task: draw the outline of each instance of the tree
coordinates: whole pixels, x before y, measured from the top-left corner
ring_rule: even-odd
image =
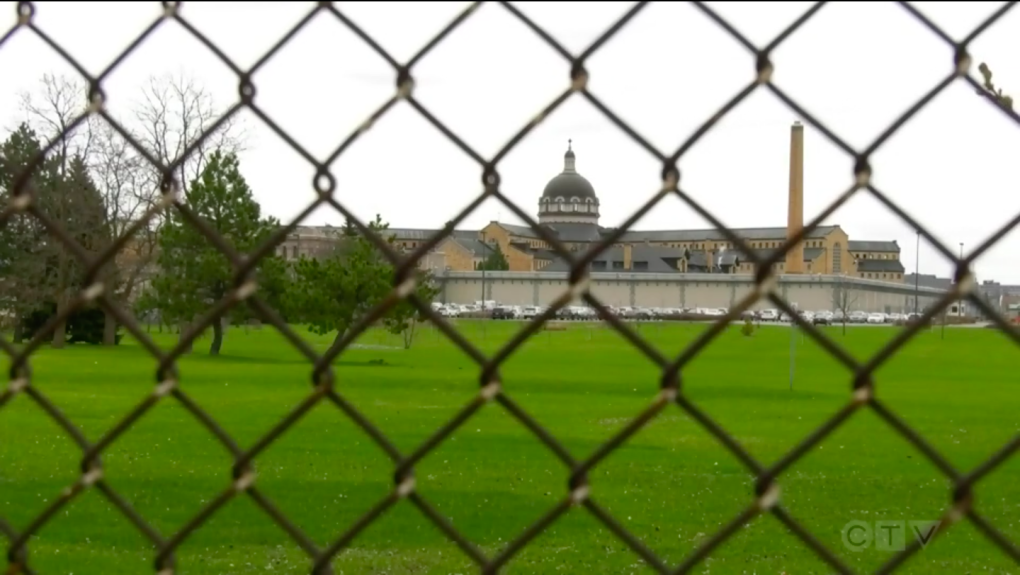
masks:
[[[350,221],[336,233],[332,249],[311,258],[302,256],[293,266],[294,283],[286,295],[284,308],[292,314],[291,320],[307,323],[311,332],[321,335],[336,331],[331,351],[341,342],[348,332],[387,296],[393,288],[394,269],[376,246],[362,235]],[[391,332],[404,334],[406,347],[411,345],[417,312],[408,301],[402,301],[383,317],[383,323]],[[429,275],[422,272],[416,287],[416,294],[427,302],[437,293]],[[390,244],[394,241],[393,236],[385,233],[389,226],[378,215],[366,226]]]
[[[45,73],[40,80],[40,88],[38,92],[22,91],[19,95],[19,106],[27,124],[38,133],[54,138],[60,137],[51,154],[58,163],[62,174],[66,172],[70,158],[74,156],[88,158],[91,150],[93,127],[104,120],[93,116],[69,132],[68,128],[86,111],[88,93],[86,84],[81,80]]]
[[[842,325],[842,335],[846,335],[846,327],[849,314],[852,312],[858,297],[849,278],[843,275],[839,275],[833,289],[833,299],[836,309],[840,312]]]
[[[153,279],[154,298],[161,314],[169,322],[190,322],[197,315],[227,295],[232,286],[233,266],[226,256],[212,245],[198,229],[186,221],[178,210],[174,210],[160,231],[157,277]],[[259,206],[240,172],[238,159],[233,153],[216,151],[209,155],[207,163],[200,176],[190,183],[190,191],[185,203],[190,210],[241,253],[251,251],[265,241],[280,224],[273,217],[263,218]],[[209,354],[218,356],[223,342],[223,318],[219,318],[212,324],[213,334]],[[269,255],[260,262],[256,272],[256,279],[282,269],[275,255]],[[229,313],[232,320],[241,321],[247,319],[247,309],[236,305]]]
[[[149,211],[159,199],[158,184],[151,167],[140,153],[107,123],[101,122],[93,128],[93,138],[90,148],[89,167],[102,194],[104,223],[112,241],[128,233]],[[157,244],[158,230],[161,214],[156,214],[156,221],[143,222],[119,253],[104,269],[102,277],[115,301],[124,304],[131,302],[139,285],[150,279]],[[107,312],[104,319],[104,345],[114,344],[117,327],[116,318]]]
[[[43,76],[37,93],[25,92],[21,94],[21,110],[29,124],[41,133],[65,135],[58,142],[53,154],[57,158],[63,174],[72,155],[83,159],[93,182],[102,197],[104,227],[111,242],[125,234],[159,198],[160,173],[101,116],[92,115],[69,134],[66,129],[82,114],[87,112],[87,86],[81,79],[47,74]],[[100,277],[113,299],[125,303],[131,301],[137,286],[151,267],[159,219],[141,226],[120,253],[104,267]],[[112,345],[116,342],[117,323],[112,314],[105,314],[103,344]]]
[[[402,336],[404,349],[410,349],[412,345],[417,332],[417,325],[425,320],[420,311],[408,300],[403,300],[392,309],[383,320],[384,327],[391,333]],[[439,291],[430,272],[424,271],[418,275],[415,293],[421,301],[427,305],[431,303]]]
[[[498,243],[491,244],[491,250],[486,258],[476,266],[478,270],[495,271],[504,271],[509,270],[509,264]]]
[[[20,343],[24,335],[22,329],[24,318],[37,309],[42,302],[40,286],[45,276],[46,269],[42,255],[47,236],[39,221],[32,216],[19,214],[12,217],[0,229],[0,309],[10,314],[14,343]],[[8,205],[17,177],[28,168],[41,151],[41,146],[35,133],[28,125],[23,123],[0,146],[0,205]],[[49,184],[56,180],[52,163],[45,163],[35,171],[41,178],[33,181],[33,187],[44,183]]]
[[[393,269],[374,245],[362,236],[351,223],[347,222],[337,233],[333,247],[329,252],[314,258],[301,257],[293,266],[295,284],[289,293],[284,307],[302,322],[308,323],[311,332],[321,335],[336,331],[333,346],[337,346],[349,330],[391,290]],[[383,232],[389,227],[378,216],[367,225],[369,229],[387,237]]]
[[[175,169],[176,178],[184,193],[190,193],[189,184],[198,179],[215,152],[239,154],[243,149],[244,134],[236,116],[227,120],[213,132],[203,139],[224,113],[225,109],[218,106],[211,94],[187,73],[180,72],[150,78],[145,86],[142,101],[136,108],[135,116],[139,129],[137,136],[143,147],[164,165],[169,166],[182,159]],[[184,153],[197,142],[192,152],[186,159]]]
[[[37,199],[41,211],[63,228],[64,232],[90,255],[95,255],[110,241],[109,230],[105,227],[102,197],[90,174],[84,158],[77,154],[67,159],[63,174],[53,185],[44,187]],[[46,287],[58,315],[63,315],[74,294],[85,288],[84,281],[85,265],[68,247],[52,236],[43,239],[44,257],[48,267]],[[52,345],[56,348],[62,347],[67,340],[66,319],[57,324],[52,335]],[[58,156],[55,160],[62,163],[66,160]]]
[[[982,62],[979,66],[979,71],[983,79],[983,90],[978,90],[977,94],[987,98],[996,104],[1008,110],[1013,111],[1013,102],[1012,97],[1006,94],[998,87],[993,82],[993,74],[990,68],[986,63]]]
[[[43,74],[39,93],[24,91],[20,93],[20,108],[28,124],[40,135],[57,140],[47,159],[48,166],[57,172],[60,182],[40,189],[39,202],[42,210],[64,227],[96,225],[94,200],[98,197],[95,184],[88,170],[87,164],[92,142],[92,129],[97,119],[92,117],[77,126],[73,130],[69,129],[86,110],[88,92],[82,82],[51,74]],[[49,297],[55,304],[58,315],[63,312],[77,283],[78,263],[61,243],[51,238],[43,241],[49,253],[45,260],[49,269]],[[53,332],[53,347],[62,347],[66,338],[66,322],[61,322]],[[94,238],[107,235],[107,229],[97,233],[68,229],[72,236],[84,237],[83,232]],[[74,224],[66,218],[80,219]]]
[[[27,123],[23,123],[10,136],[2,148],[3,161],[0,167],[0,185],[5,196],[13,195],[15,182],[26,169],[33,167],[29,185],[22,192],[32,193],[35,207],[88,253],[95,254],[109,237],[102,216],[102,200],[79,148],[73,144],[73,134],[55,135],[60,137],[46,158],[40,158],[42,147],[35,130]],[[25,316],[38,311],[48,317],[54,313],[65,315],[73,293],[83,288],[85,264],[50,232],[42,227],[36,217],[17,217],[7,225],[4,238],[5,298],[15,314],[15,339],[20,340]],[[52,346],[60,348],[67,342],[66,326],[68,317],[56,324],[52,334]],[[52,96],[51,100],[59,107],[64,96]],[[61,119],[70,115],[62,112]]]

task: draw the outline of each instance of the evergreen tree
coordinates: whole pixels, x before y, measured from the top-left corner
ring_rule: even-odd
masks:
[[[293,267],[294,284],[287,294],[285,307],[292,315],[292,320],[307,323],[310,331],[322,335],[335,331],[333,346],[338,345],[349,330],[386,297],[393,287],[394,269],[382,253],[348,221],[337,235],[335,249],[319,258],[300,258]],[[413,316],[406,301],[397,305],[383,320],[388,329],[401,333],[409,326],[408,320]],[[366,226],[392,244],[394,238],[386,232],[388,225],[378,216]],[[429,281],[419,281],[417,295],[430,302],[435,290]]]
[[[492,249],[484,260],[477,265],[477,270],[496,271],[505,271],[509,270],[509,264],[499,244],[495,242],[493,244],[489,244]]]
[[[0,307],[10,310],[15,342],[20,342],[23,336],[22,325],[23,319],[38,308],[44,299],[39,289],[44,279],[46,269],[42,255],[42,249],[45,244],[46,232],[36,219],[28,215],[17,215],[10,218],[0,229]],[[0,146],[0,205],[8,205],[13,194],[15,184],[20,174],[27,169],[41,152],[41,146],[36,133],[23,123]],[[39,181],[54,181],[56,176],[53,162],[45,162],[34,171],[40,177]],[[28,189],[23,187],[23,192],[27,193]]]
[[[97,253],[109,239],[104,224],[102,198],[83,159],[76,155],[65,157],[57,155],[40,159],[42,147],[35,133],[23,123],[0,147],[0,198],[8,200],[21,174],[31,166],[33,174],[21,193],[31,193],[34,206],[47,219],[54,223],[88,253]],[[75,254],[36,218],[30,215],[21,215],[10,219],[0,232],[0,294],[6,307],[14,311],[15,340],[20,340],[24,334],[21,329],[32,314],[36,316],[29,324],[41,326],[52,313],[64,314],[74,295],[83,288],[85,265]],[[57,324],[52,333],[52,346],[60,348],[67,342],[66,325],[69,317]],[[78,337],[90,342],[92,337]]]
[[[172,210],[160,233],[158,262],[159,274],[153,281],[154,297],[162,315],[169,322],[188,322],[223,298],[233,287],[234,270],[230,261],[194,226],[186,222],[179,211]],[[262,218],[260,207],[240,171],[236,154],[214,151],[200,175],[191,184],[186,200],[188,208],[240,252],[250,252],[264,242],[280,224],[272,217]],[[282,273],[283,267],[276,254],[269,254],[259,264],[255,277],[266,284],[279,285],[278,278],[269,276]],[[223,341],[223,321],[214,321],[210,355],[218,355]],[[232,320],[241,322],[251,316],[244,305],[233,307],[229,313]]]

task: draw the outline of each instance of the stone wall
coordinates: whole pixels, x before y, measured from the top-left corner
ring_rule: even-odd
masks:
[[[668,307],[732,307],[753,289],[753,276],[744,274],[694,274],[592,273],[588,289],[606,304],[616,306]],[[915,294],[922,309],[943,294],[943,290],[921,287],[915,292],[914,286],[859,278],[828,275],[779,275],[777,290],[787,301],[797,304],[801,309],[814,311],[839,309],[840,294],[846,292],[851,303],[850,309],[871,312],[913,312]],[[513,305],[548,305],[569,288],[566,276],[561,273],[535,272],[448,272],[435,275],[442,287],[437,299],[444,302],[466,304],[485,299]],[[774,307],[769,301],[759,301],[755,309]]]

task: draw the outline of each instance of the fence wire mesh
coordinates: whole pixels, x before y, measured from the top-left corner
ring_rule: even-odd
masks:
[[[9,202],[0,213],[0,227],[20,215],[32,216],[86,268],[84,288],[20,350],[0,338],[0,346],[11,358],[10,381],[0,396],[0,410],[19,394],[26,394],[72,437],[82,452],[81,476],[20,531],[0,517],[0,532],[8,541],[8,573],[33,573],[28,554],[29,540],[85,489],[96,489],[156,547],[155,572],[173,574],[176,549],[235,496],[247,495],[308,554],[315,574],[331,573],[330,563],[354,538],[403,498],[411,502],[485,573],[495,573],[571,507],[582,506],[659,573],[687,573],[755,516],[770,512],[837,573],[852,573],[848,565],[809,532],[781,505],[779,477],[862,407],[871,409],[953,482],[951,500],[940,521],[947,526],[965,519],[1020,565],[1020,550],[971,506],[973,486],[1020,449],[1020,436],[1013,438],[984,463],[967,472],[960,471],[875,396],[872,374],[953,301],[968,300],[1018,346],[1020,334],[976,292],[970,265],[1020,223],[1020,213],[967,256],[957,255],[871,182],[870,157],[940,92],[959,80],[984,93],[981,83],[972,77],[968,46],[1015,5],[1007,2],[961,40],[955,40],[909,3],[899,3],[916,21],[951,46],[954,54],[948,73],[863,150],[853,148],[773,82],[771,53],[825,6],[818,1],[765,46],[757,46],[703,2],[691,3],[754,55],[755,67],[746,86],[725,103],[681,146],[668,154],[652,145],[588,89],[587,60],[650,3],[637,2],[581,54],[571,54],[552,35],[507,1],[499,4],[562,56],[568,73],[565,89],[489,159],[480,155],[414,97],[414,65],[454,32],[484,3],[473,2],[406,63],[399,62],[332,3],[322,1],[247,70],[241,69],[188,21],[180,2],[162,2],[163,15],[151,23],[100,75],[91,75],[34,21],[37,5],[20,1],[15,25],[0,38],[0,50],[16,34],[35,34],[79,72],[88,84],[88,109],[50,142],[13,185]],[[391,64],[397,89],[363,124],[368,127],[403,100],[480,166],[483,191],[440,231],[409,253],[400,253],[337,200],[330,166],[364,131],[352,132],[327,159],[318,162],[257,105],[252,75],[316,18],[336,18]],[[862,363],[805,320],[775,290],[774,263],[857,193],[871,194],[956,264],[954,287],[866,362]],[[756,90],[768,90],[855,161],[850,183],[834,202],[765,259],[683,190],[678,163],[685,153],[720,120]],[[705,413],[684,397],[681,370],[737,317],[763,298],[769,300],[854,375],[847,404],[773,465],[762,464]],[[675,196],[711,223],[756,265],[755,288],[677,356],[667,358],[612,313],[586,286],[588,265],[666,196]],[[755,496],[744,509],[677,566],[669,566],[599,504],[587,481],[587,473],[672,403],[696,421],[757,477]],[[500,191],[499,162],[570,97],[582,97],[662,164],[661,186],[639,210],[586,253],[573,252]],[[578,460],[503,390],[499,367],[562,308],[578,297],[587,303],[613,328],[662,371],[661,390],[638,416],[585,460]],[[484,201],[494,198],[523,220],[571,266],[568,289],[489,358],[414,293],[416,264]],[[497,402],[561,461],[569,477],[563,498],[494,556],[486,555],[416,491],[414,466],[489,402]],[[480,367],[479,394],[411,453],[403,453],[338,391],[331,363],[391,307],[406,299]],[[390,294],[325,354],[317,354],[261,299],[252,273],[261,258],[272,254],[305,216],[321,206],[330,206],[349,220],[395,266],[395,281]],[[296,219],[251,253],[241,254],[191,210],[180,196],[179,165],[228,119],[246,107],[314,165],[316,200]],[[251,462],[320,402],[332,403],[372,438],[394,463],[393,490],[324,548],[320,548],[260,491]],[[175,364],[198,336],[233,307],[243,304],[276,329],[313,364],[313,389],[301,403],[250,448],[243,449],[184,391]],[[104,109],[103,80],[152,33],[174,19],[237,74],[239,100],[171,165],[161,163]],[[32,174],[47,153],[92,115],[101,116],[162,174],[161,201],[98,254],[87,252],[61,225],[36,205]],[[105,480],[101,457],[105,449],[167,396],[175,399],[233,454],[232,482],[173,535],[160,534]],[[159,348],[130,313],[113,301],[99,273],[153,217],[166,208],[176,210],[232,262],[235,280],[230,291],[189,328],[170,352]],[[97,441],[90,441],[33,383],[30,359],[56,324],[92,302],[114,316],[158,363],[155,389]],[[922,547],[916,539],[878,568],[879,573],[891,573]],[[997,107],[1018,125],[1020,118],[1009,108]]]

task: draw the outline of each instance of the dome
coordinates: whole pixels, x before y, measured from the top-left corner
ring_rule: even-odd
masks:
[[[577,172],[575,168],[575,155],[569,143],[568,149],[564,156],[564,170],[548,182],[542,194],[542,198],[554,198],[561,197],[568,201],[573,197],[587,199],[597,200],[595,192],[591,183]]]

